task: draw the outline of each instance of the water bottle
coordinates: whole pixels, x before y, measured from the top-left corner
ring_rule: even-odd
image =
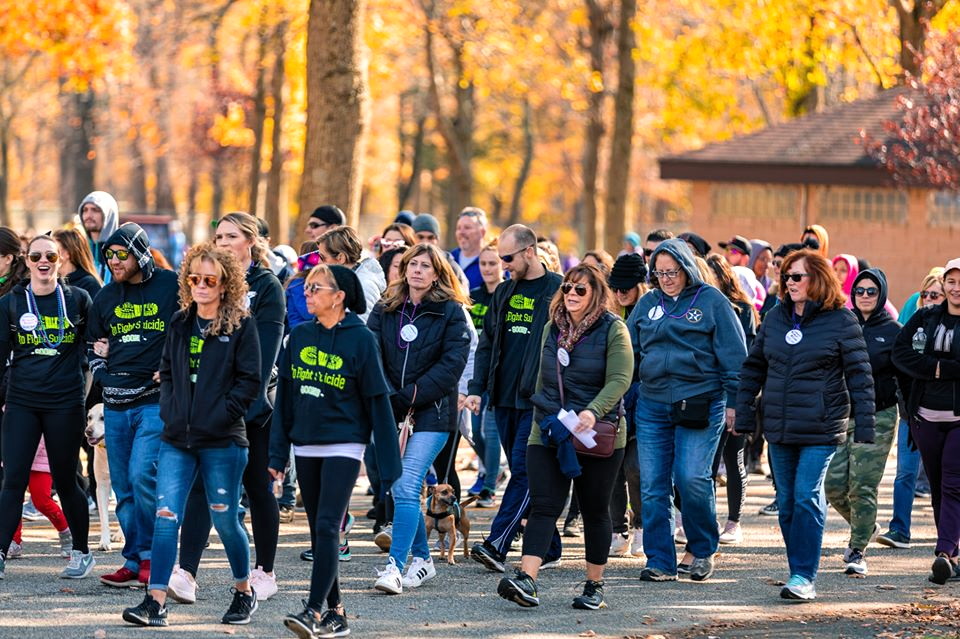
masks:
[[[923,353],[925,349],[927,338],[927,336],[922,327],[918,328],[916,332],[912,338],[912,346],[914,350],[920,353]]]

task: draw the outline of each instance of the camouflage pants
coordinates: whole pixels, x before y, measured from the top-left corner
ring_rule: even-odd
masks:
[[[876,522],[878,488],[891,447],[898,418],[898,407],[894,406],[876,413],[875,443],[871,444],[854,443],[854,419],[848,420],[847,442],[839,447],[828,468],[824,486],[829,503],[850,524],[851,532],[849,547],[865,550],[873,534]]]

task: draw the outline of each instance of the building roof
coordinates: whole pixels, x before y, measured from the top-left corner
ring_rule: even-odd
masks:
[[[901,118],[897,98],[910,90],[907,86],[880,91],[874,96],[839,105],[818,113],[809,114],[750,134],[739,136],[727,141],[711,144],[697,150],[659,158],[661,178],[704,181],[790,183],[884,186],[892,183],[888,173],[864,152],[864,146],[859,142],[861,128],[876,139],[888,138],[883,123]]]

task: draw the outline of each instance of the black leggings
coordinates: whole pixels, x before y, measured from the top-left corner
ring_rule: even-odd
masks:
[[[86,498],[77,483],[76,473],[81,439],[85,423],[83,405],[55,410],[35,410],[7,404],[2,421],[2,447],[5,472],[0,498],[0,548],[4,553],[9,546],[22,514],[22,503],[41,434],[44,438],[52,476],[56,485],[62,508],[73,537],[73,549],[88,554],[89,515]]]
[[[642,506],[640,486],[639,465],[636,438],[630,438],[625,447],[623,460],[619,470],[610,503],[610,509],[613,533],[625,534],[631,529],[642,529]],[[626,515],[628,504],[632,515],[629,522]]]
[[[433,466],[436,473],[438,482],[450,484],[459,502],[461,497],[461,487],[456,468],[456,454],[460,439],[460,433],[458,429],[449,438],[441,451],[434,460]]]
[[[249,454],[248,463],[244,471],[242,481],[248,500],[256,557],[254,567],[258,566],[268,573],[273,571],[279,537],[279,509],[277,500],[271,489],[271,478],[267,470],[269,459],[270,422],[269,417],[267,423],[261,427],[248,426]],[[202,480],[198,475],[187,501],[181,531],[180,566],[196,577],[203,551],[208,541],[212,523]]]
[[[523,538],[523,554],[543,558],[547,552],[556,529],[556,524],[563,511],[570,488],[571,480],[562,474],[555,449],[539,445],[528,445],[527,450],[527,464],[530,499],[530,510]],[[611,457],[604,459],[577,455],[583,473],[573,480],[576,494],[585,496],[580,502],[587,563],[603,566],[607,561],[611,540],[611,526],[609,505],[618,469],[624,457],[624,449],[616,449]]]
[[[718,472],[721,456],[726,467],[727,479],[726,489],[729,514],[727,520],[739,523],[745,499],[746,488],[748,477],[745,460],[747,437],[743,435],[731,435],[728,431],[724,430],[721,436],[713,464],[712,476],[716,478]]]
[[[314,559],[312,569],[308,606],[318,612],[322,611],[324,600],[330,609],[334,609],[342,602],[338,579],[339,565],[339,536],[344,513],[348,507],[352,491],[359,474],[360,461],[343,457],[318,458],[296,456],[297,479],[308,518],[312,522]]]

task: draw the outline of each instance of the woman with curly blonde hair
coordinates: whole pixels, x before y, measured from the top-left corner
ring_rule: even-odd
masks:
[[[242,267],[233,255],[208,243],[192,248],[186,256],[180,278],[181,309],[171,318],[160,366],[160,415],[164,423],[157,463],[157,502],[150,577],[145,598],[140,604],[123,612],[124,621],[142,626],[167,626],[166,600],[169,581],[176,560],[178,536],[190,490],[198,475],[203,479],[210,515],[221,539],[236,583],[231,604],[221,623],[246,624],[257,607],[257,597],[250,584],[250,555],[247,537],[237,515],[242,475],[247,464],[249,444],[243,417],[256,398],[260,384],[260,347],[256,325],[247,308],[247,287]]]

